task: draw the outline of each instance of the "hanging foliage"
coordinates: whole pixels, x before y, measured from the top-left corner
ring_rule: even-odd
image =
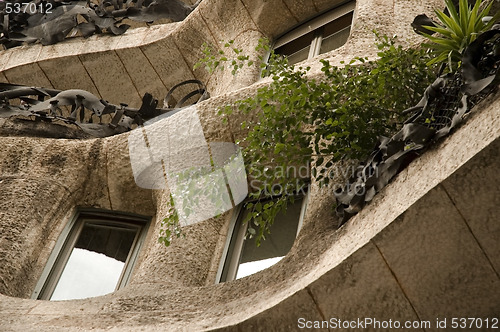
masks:
[[[420,102],[415,106],[403,112],[410,115],[401,130],[390,138],[382,137],[377,148],[364,163],[360,164],[355,175],[350,178],[346,186],[336,191],[337,205],[337,213],[344,223],[352,216],[358,212],[398,173],[427,148],[439,139],[447,135],[463,121],[466,114],[470,111],[472,107],[496,89],[499,77],[500,59],[500,30],[495,29],[482,33],[463,51],[461,62],[462,66],[460,70],[440,77],[427,88]]]

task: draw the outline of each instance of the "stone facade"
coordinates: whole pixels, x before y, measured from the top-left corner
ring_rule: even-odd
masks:
[[[137,187],[132,174],[126,134],[100,139],[79,140],[16,136],[8,135],[25,125],[6,120],[0,122],[0,331],[172,331],[176,330],[279,331],[299,330],[298,319],[315,320],[370,318],[402,321],[448,319],[455,317],[500,317],[500,271],[499,248],[500,178],[497,171],[500,146],[500,100],[496,94],[476,107],[465,125],[409,166],[364,209],[340,230],[336,230],[331,208],[333,196],[325,196],[313,185],[303,226],[290,253],[276,265],[249,277],[226,283],[214,284],[232,212],[185,228],[187,238],[176,240],[168,248],[157,242],[161,220],[166,216],[167,190],[148,190]],[[237,46],[251,53],[261,37],[273,39],[305,20],[325,11],[341,1],[303,0],[252,1],[248,0],[204,0],[195,11],[182,22],[133,29],[120,36],[94,36],[84,40],[76,39],[49,46],[33,45],[0,51],[0,81],[61,89],[85,89],[106,100],[139,106],[142,94],[149,91],[158,99],[180,81],[196,78],[206,83],[212,97],[197,106],[206,140],[230,142],[245,134],[223,124],[215,111],[218,106],[252,94],[267,81],[258,81],[258,72],[250,68],[233,77],[228,71],[209,73],[192,67],[200,59],[202,43],[234,39]],[[125,288],[108,295],[82,300],[54,302],[29,299],[59,235],[78,207],[92,207],[151,216],[153,221],[129,284]],[[409,25],[414,16],[444,5],[439,0],[357,0],[351,37],[342,48],[320,56],[336,64],[357,55],[376,56],[372,29],[390,35],[397,34],[407,46],[420,42]],[[317,59],[307,61],[318,74]]]

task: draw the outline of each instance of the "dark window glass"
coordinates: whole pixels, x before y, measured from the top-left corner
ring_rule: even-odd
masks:
[[[255,239],[245,239],[246,230],[248,225],[243,223],[247,214],[246,208],[242,208],[237,218],[228,249],[221,275],[220,281],[225,281],[237,279],[255,273],[273,265],[283,258],[290,250],[295,240],[304,206],[304,196],[296,198],[293,204],[289,204],[286,213],[281,213],[277,215],[270,229],[271,233],[266,235],[259,247],[256,246]],[[256,227],[251,219],[248,223]]]
[[[353,17],[354,2],[350,2],[316,18],[309,21],[294,29],[282,37],[278,39],[277,43],[278,47],[274,50],[276,54],[287,56],[289,64],[295,64],[302,61],[320,54],[328,52],[338,48],[345,44],[349,36]]]
[[[352,12],[340,18],[325,25],[323,29],[323,36],[320,50],[320,54],[329,52],[340,47],[346,43],[350,33],[351,24],[352,20]]]
[[[311,32],[294,40],[276,49],[274,53],[283,55],[288,57],[289,64],[293,64],[307,59],[311,45],[312,41],[314,38],[314,32]]]
[[[257,247],[254,239],[248,239],[244,240],[240,263],[236,275],[236,279],[255,273],[275,264],[285,256],[290,250],[293,245],[297,234],[297,230],[300,218],[302,205],[302,199],[297,199],[294,203],[288,206],[286,213],[281,213],[277,215],[270,229],[271,233],[267,235],[265,240]]]

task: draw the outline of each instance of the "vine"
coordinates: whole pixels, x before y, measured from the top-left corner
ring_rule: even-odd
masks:
[[[370,61],[366,58],[357,57],[339,67],[331,65],[328,60],[320,60],[322,67],[320,77],[310,78],[310,67],[289,65],[286,58],[274,53],[267,42],[263,39],[256,48],[257,53],[270,52],[269,61],[265,65],[262,54],[258,58],[263,76],[270,76],[271,82],[267,86],[259,88],[253,96],[221,107],[219,113],[227,124],[235,112],[246,114],[246,120],[238,125],[249,134],[236,144],[242,147],[250,183],[249,203],[244,206],[248,211],[246,222],[252,221],[248,228],[248,237],[255,237],[257,245],[266,237],[276,215],[292,203],[298,192],[306,190],[311,177],[323,187],[328,189],[338,177],[338,166],[341,161],[365,158],[374,147],[380,135],[389,136],[399,129],[403,120],[401,112],[417,102],[425,89],[435,78],[435,72],[426,63],[431,59],[425,49],[405,49],[397,43],[397,39],[377,35],[378,59]],[[196,66],[204,66],[209,71],[223,69],[228,62],[234,74],[246,64],[254,65],[248,57],[229,42],[224,45],[235,57],[227,56],[224,50],[216,52],[206,45],[204,52],[205,56]],[[296,176],[300,167],[311,171],[305,176]],[[176,225],[171,216],[165,219],[164,226]]]

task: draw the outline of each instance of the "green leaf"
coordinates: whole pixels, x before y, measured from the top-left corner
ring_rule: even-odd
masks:
[[[436,26],[422,26],[428,30],[436,32],[448,37],[451,38],[456,35],[450,30],[442,27]],[[430,36],[429,34],[428,36]]]
[[[435,10],[435,13],[438,18],[445,27],[455,34],[461,37],[463,37],[463,32],[461,26],[454,21],[449,17],[445,15],[442,11],[438,10]]]
[[[468,22],[466,31],[466,35],[468,36],[476,32],[475,30],[476,24],[476,19],[477,19],[480,2],[480,0],[477,0],[471,12],[470,11],[470,15],[468,18]]]
[[[467,19],[469,12],[469,8],[468,1],[466,0],[459,0],[459,9],[460,23],[461,27],[467,27]]]
[[[274,152],[275,154],[279,154],[285,147],[286,146],[282,143],[277,143],[275,147]]]

